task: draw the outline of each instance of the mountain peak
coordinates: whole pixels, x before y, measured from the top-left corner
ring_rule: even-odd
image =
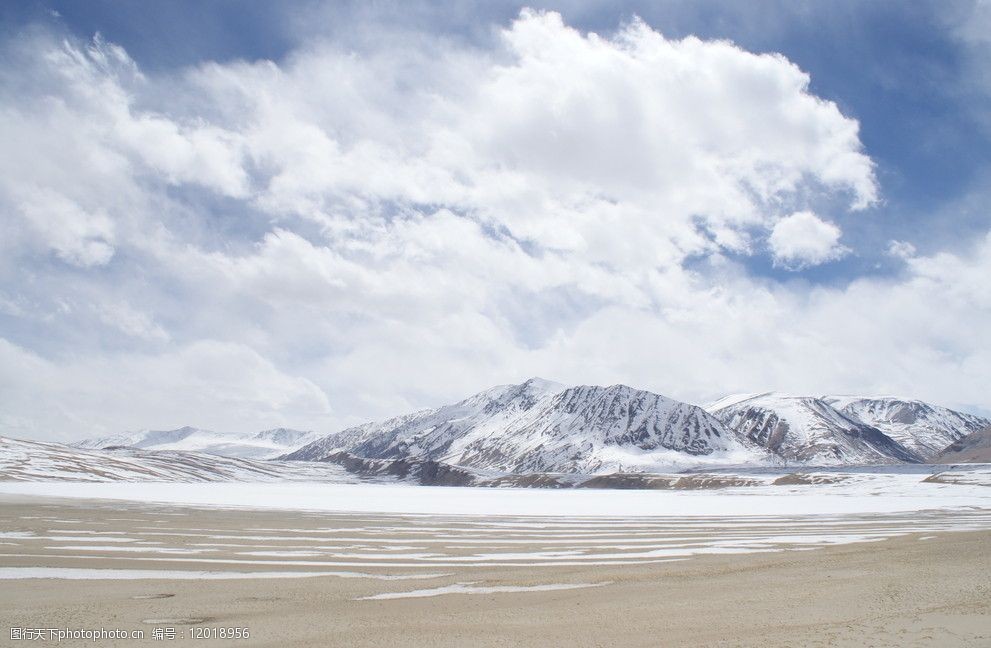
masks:
[[[590,473],[616,471],[639,471],[701,462],[703,456],[707,462],[740,462],[765,456],[738,441],[721,423],[698,407],[623,385],[606,387],[583,385],[569,387],[535,377],[523,383],[492,388],[449,406],[345,430],[305,446],[285,458],[319,460],[341,450],[366,459],[432,460],[468,467],[516,473],[535,472]]]
[[[530,377],[519,386],[534,390],[544,392],[560,391],[567,387],[566,385],[539,377]]]

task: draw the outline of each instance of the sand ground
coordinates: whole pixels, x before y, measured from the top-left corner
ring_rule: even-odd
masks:
[[[334,576],[224,580],[0,580],[0,645],[24,645],[29,642],[10,640],[9,628],[144,629],[146,640],[66,641],[63,645],[127,646],[164,644],[150,638],[155,627],[174,627],[187,643],[193,627],[237,627],[249,629],[250,639],[198,641],[249,646],[745,646],[991,646],[991,531],[925,532],[801,551],[696,556],[679,561],[529,566],[525,563],[491,567],[477,562],[436,567],[405,558],[385,568],[373,560],[355,559],[355,566],[332,568],[373,575],[412,576],[408,581]],[[193,546],[211,533],[216,544],[239,545],[210,549],[211,560],[240,555],[251,542],[294,547],[321,532],[360,548],[362,539],[396,531],[396,520],[277,512],[158,508],[6,497],[0,501],[0,518],[8,535],[0,547],[0,568],[39,567],[236,571],[318,569],[302,558],[262,564],[194,563],[177,553],[166,564],[152,554],[136,553],[123,562],[119,553],[94,551],[92,557],[58,546],[97,528],[106,537],[147,538],[145,548]],[[581,589],[456,595],[360,601],[363,597],[474,582],[483,586],[598,585]],[[451,519],[419,518],[408,523],[423,530],[405,532],[410,547],[425,539],[456,535],[443,560],[477,554],[477,549],[456,544],[477,535]],[[508,532],[498,538],[486,536],[487,546],[541,535]],[[519,553],[546,551],[547,544],[528,546],[525,541],[512,545]],[[280,529],[267,540],[251,540],[264,529]],[[241,536],[236,542],[224,543],[222,535]]]

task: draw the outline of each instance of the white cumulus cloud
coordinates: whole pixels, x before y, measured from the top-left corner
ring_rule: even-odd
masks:
[[[208,62],[162,75],[143,70],[113,43],[64,41],[34,30],[3,45],[9,65],[0,71],[0,304],[8,324],[0,332],[0,423],[21,435],[74,437],[129,428],[191,424],[230,430],[282,425],[331,431],[351,423],[462,397],[473,390],[538,374],[568,382],[629,383],[695,401],[730,390],[890,391],[984,403],[977,387],[989,381],[986,345],[975,334],[990,308],[981,287],[990,247],[906,259],[902,276],[825,289],[759,280],[728,259],[765,252],[757,233],[770,231],[768,246],[778,264],[797,270],[845,255],[839,227],[810,211],[820,204],[856,212],[879,199],[873,164],[861,145],[857,120],[811,92],[809,75],[781,55],[750,53],[729,42],[669,38],[637,20],[609,34],[582,33],[551,12],[524,11],[484,47],[432,37],[380,38],[374,48],[354,52],[316,38],[279,61]]]
[[[838,226],[820,218],[810,211],[799,211],[778,220],[773,226],[768,242],[776,264],[791,269],[800,269],[821,264],[838,259],[847,254],[850,250],[839,243],[842,232]]]

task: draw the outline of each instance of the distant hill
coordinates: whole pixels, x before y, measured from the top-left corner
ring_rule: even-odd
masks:
[[[708,406],[707,410],[739,436],[764,448],[787,461],[814,464],[857,464],[919,462],[921,457],[903,446],[878,429],[839,411],[821,398],[809,396],[793,396],[773,393],[730,396]]]
[[[261,461],[184,451],[123,448],[112,450],[89,450],[61,444],[22,440],[0,437],[0,481],[163,482],[256,482],[311,481],[349,482],[355,480],[344,469],[336,465]]]
[[[881,398],[869,398],[845,396],[828,396],[823,399],[843,413],[880,430],[893,439],[926,460],[934,458],[950,444],[990,425],[991,421],[985,418],[916,400],[901,399],[889,397]]]
[[[80,441],[70,444],[75,447],[85,449],[122,448],[122,447],[148,450],[170,450],[196,452],[231,457],[257,459],[273,458],[291,451],[317,438],[316,433],[282,428],[242,434],[226,434],[188,426],[172,430],[148,430]]]
[[[991,463],[991,425],[960,439],[951,444],[935,458],[934,462],[939,463]]]

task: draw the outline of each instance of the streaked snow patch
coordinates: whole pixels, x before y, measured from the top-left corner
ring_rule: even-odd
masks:
[[[355,600],[388,600],[393,599],[431,597],[452,594],[483,594],[537,592],[581,589],[604,586],[611,583],[608,581],[596,583],[557,584],[553,583],[528,586],[476,586],[475,582],[460,583],[434,588],[400,592],[391,592],[356,598]]]

